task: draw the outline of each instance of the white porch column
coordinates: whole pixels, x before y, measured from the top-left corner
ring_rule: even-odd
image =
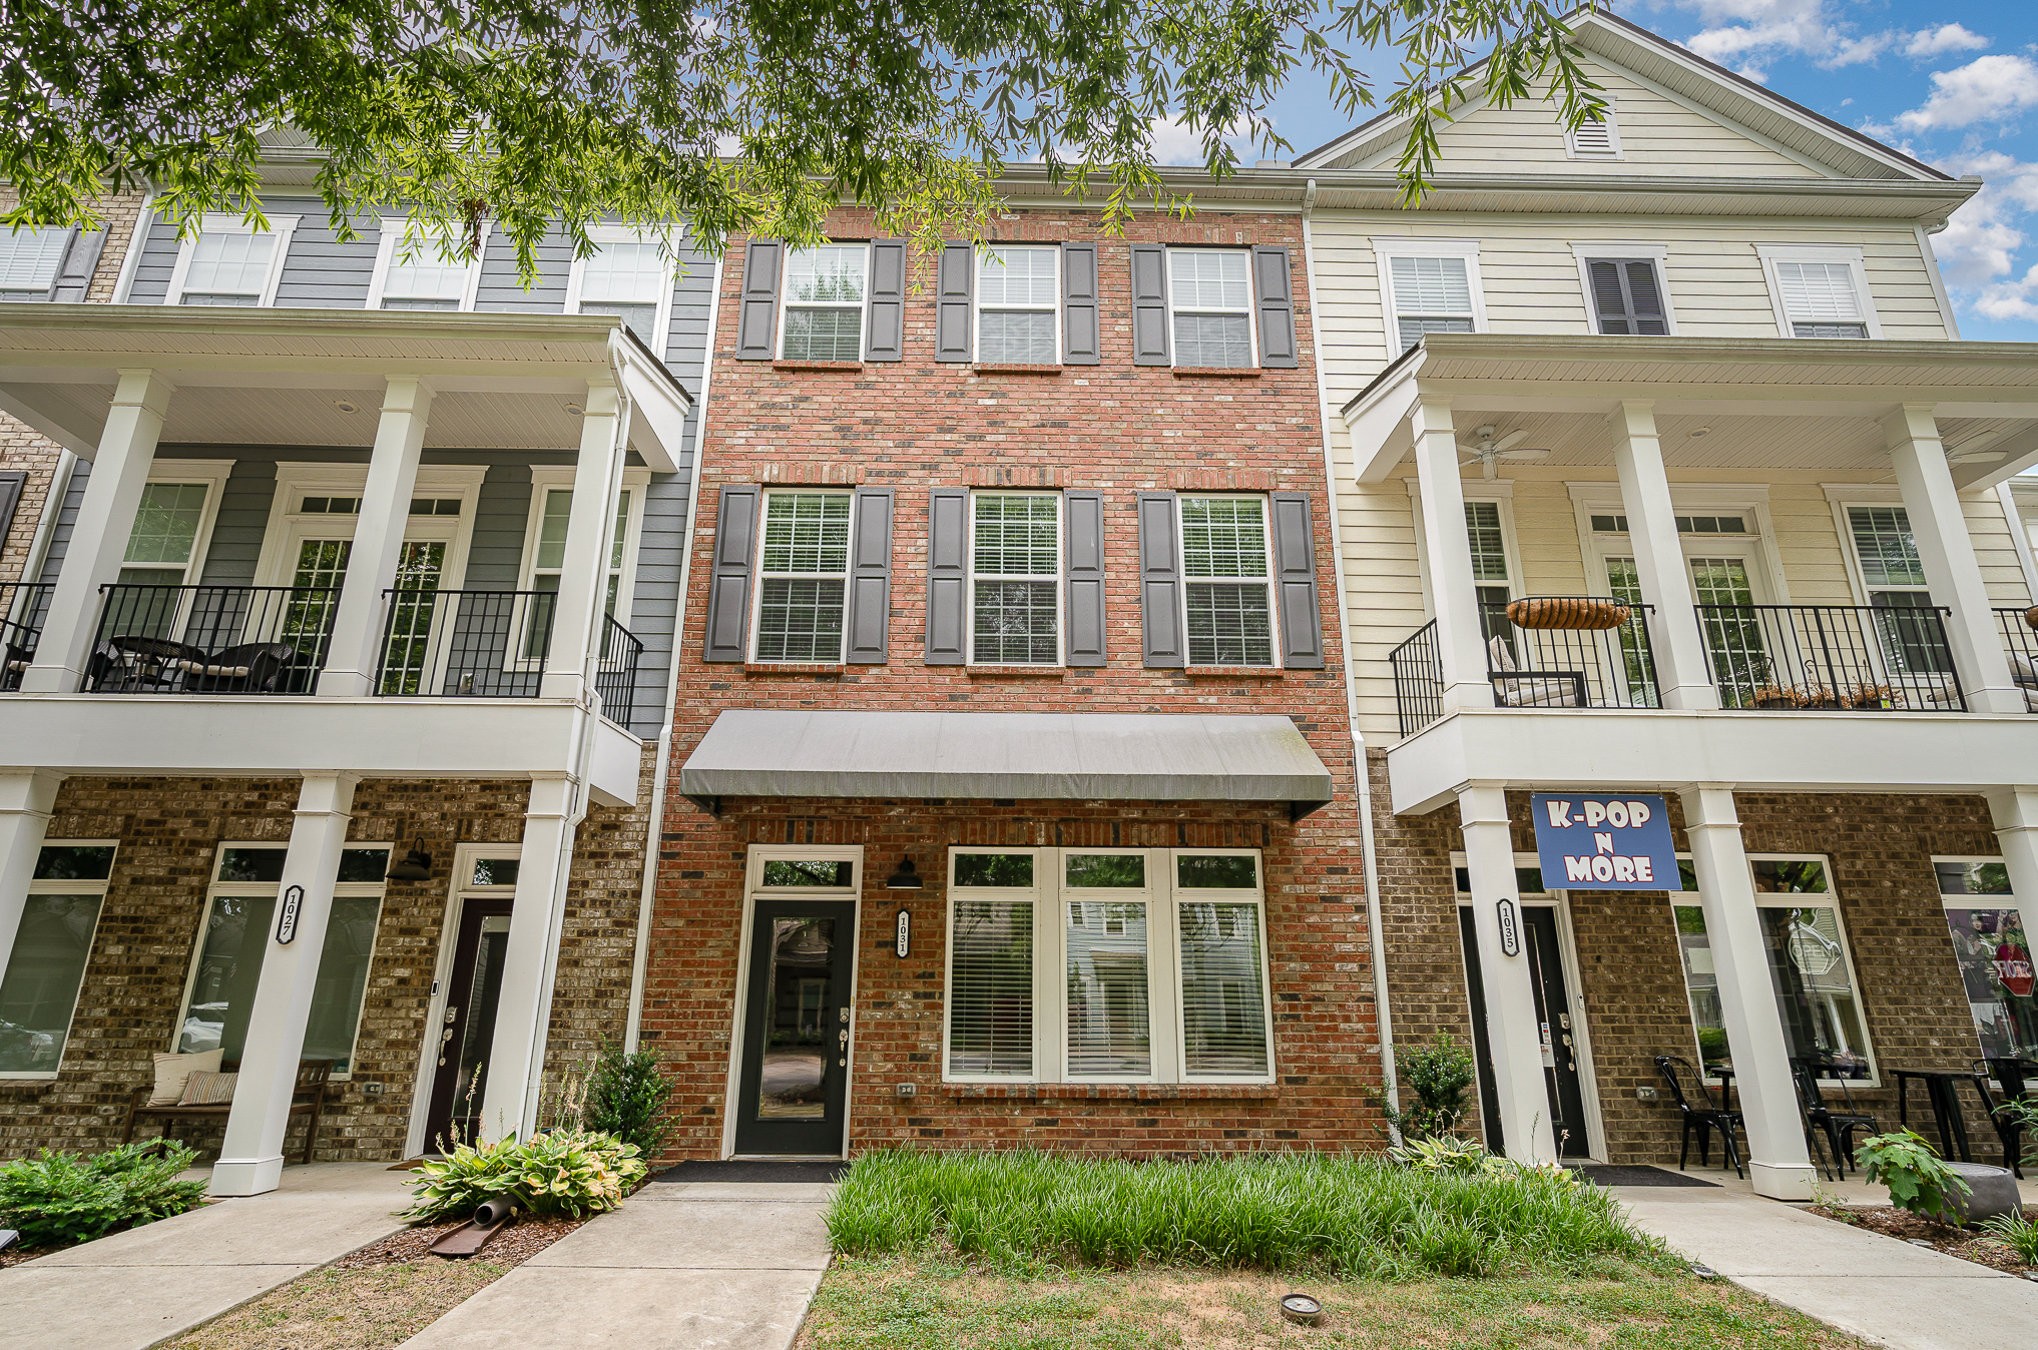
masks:
[[[1794,1079],[1757,911],[1753,883],[1730,787],[1700,784],[1681,793],[1701,906],[1734,1070],[1734,1085],[1747,1136],[1749,1176],[1757,1193],[1782,1200],[1809,1200],[1816,1174],[1809,1157]]]
[[[0,978],[6,972],[25,907],[26,894],[44,841],[62,776],[54,774],[30,771],[0,774]]]
[[[280,1179],[289,1113],[357,779],[348,774],[322,773],[303,777],[282,873],[277,905],[263,944],[263,957],[225,1135],[209,1189],[216,1196],[256,1195],[275,1189]],[[278,925],[298,891],[295,931],[287,944],[277,942]]]
[[[1998,789],[1989,794],[1993,822],[2001,848],[2012,893],[2024,918],[2024,931],[2028,937],[2038,930],[2038,786],[2018,786]]]
[[[1884,421],[1884,429],[1910,526],[1934,603],[1950,607],[1947,638],[1970,710],[2025,715],[2023,691],[2015,685],[1968,531],[1959,494],[1953,482],[1931,405],[1906,405]]]
[[[1538,1163],[1554,1161],[1557,1155],[1524,927],[1521,922],[1512,840],[1504,789],[1496,785],[1476,785],[1459,790],[1458,801],[1466,855],[1487,1033],[1506,1155],[1521,1162]],[[1517,952],[1510,957],[1502,949],[1498,905],[1504,899],[1515,906]]]
[[[541,683],[542,697],[578,699],[587,688],[592,658],[603,636],[609,558],[613,547],[614,519],[624,451],[621,433],[624,415],[620,391],[615,384],[590,382],[587,394],[549,650]]]
[[[1616,418],[1614,455],[1635,563],[1644,600],[1653,607],[1649,631],[1663,707],[1680,709],[1718,709],[1719,695],[1709,676],[1696,611],[1691,601],[1684,559],[1651,402],[1623,402]]]
[[[373,692],[381,665],[385,591],[394,586],[433,395],[429,387],[416,378],[400,377],[388,380],[346,570],[334,616],[326,663],[316,691],[322,696],[363,697]]]
[[[562,774],[533,779],[519,854],[519,869],[477,1134],[484,1139],[497,1139],[533,1128],[539,1103],[553,970],[563,921],[575,836],[574,781]]]
[[[1422,400],[1413,412],[1414,453],[1418,474],[1426,569],[1430,579],[1445,710],[1493,706],[1487,656],[1479,612],[1455,433],[1448,401]]]
[[[159,371],[122,370],[118,382],[33,661],[22,677],[22,692],[78,692],[88,669],[101,612],[100,588],[117,580],[163,425],[172,386]]]

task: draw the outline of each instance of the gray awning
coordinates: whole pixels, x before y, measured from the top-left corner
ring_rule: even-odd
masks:
[[[1298,815],[1332,800],[1332,777],[1291,720],[1286,716],[735,710],[722,712],[680,770],[680,791],[712,809],[724,797],[773,797],[1284,802]]]

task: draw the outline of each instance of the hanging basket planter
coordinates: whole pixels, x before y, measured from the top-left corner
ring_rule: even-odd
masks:
[[[2038,631],[2038,604],[2024,611],[2024,619],[2028,627]]]
[[[1584,597],[1533,597],[1510,601],[1505,610],[1508,620],[1518,628],[1533,630],[1577,630],[1600,631],[1616,628],[1628,622],[1632,614],[1630,607],[1608,599]]]

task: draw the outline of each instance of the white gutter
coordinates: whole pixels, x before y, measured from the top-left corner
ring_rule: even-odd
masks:
[[[1313,361],[1318,394],[1319,423],[1322,428],[1334,574],[1348,724],[1354,755],[1354,777],[1361,835],[1363,875],[1384,1096],[1390,1108],[1398,1113],[1399,1101],[1375,839],[1369,762],[1359,727],[1346,575],[1338,514],[1338,478],[1329,419],[1326,415],[1328,393],[1324,372],[1311,221],[1317,190],[1313,177],[1304,192],[1302,219],[1306,277],[1314,351]],[[1400,1143],[1399,1127],[1390,1122],[1392,1137]]]
[[[655,901],[664,805],[668,788],[678,679],[702,474],[703,453],[724,260],[719,254],[715,260],[699,397],[697,401],[683,547],[665,704],[657,744],[658,750],[650,808],[624,1040],[625,1053],[634,1053],[640,1045],[642,1008],[648,961],[648,952]]]
[[[43,505],[19,579],[24,583],[42,580],[41,573],[54,540],[54,535],[79,457],[69,448],[60,448],[60,452]]]

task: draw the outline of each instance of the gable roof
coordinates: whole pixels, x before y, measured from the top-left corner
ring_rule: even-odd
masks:
[[[1952,181],[1949,175],[1697,55],[1658,34],[1612,14],[1594,10],[1568,16],[1574,45],[1700,108],[1830,170],[1837,177],[1850,179]],[[1294,159],[1298,170],[1368,167],[1377,156],[1398,149],[1409,125],[1406,116],[1387,112]],[[1467,68],[1476,72],[1484,61]]]

